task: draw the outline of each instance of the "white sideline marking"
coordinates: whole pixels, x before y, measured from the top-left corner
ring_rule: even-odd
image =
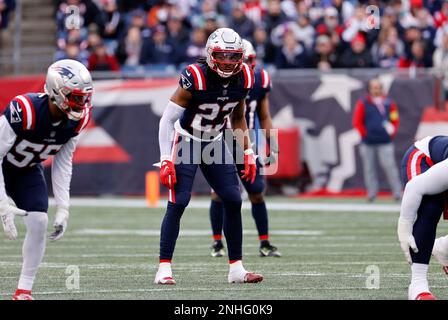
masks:
[[[73,232],[73,233],[79,235],[123,235],[130,236],[128,235],[151,236],[160,236],[160,230],[153,229],[147,230],[141,229],[81,229]],[[269,234],[276,235],[311,235],[313,236],[318,235],[322,235],[324,231],[316,230],[272,230]],[[188,230],[180,230],[180,236],[210,236],[210,230],[192,229]],[[242,234],[251,235],[256,235],[258,234],[256,230],[244,230]]]
[[[270,210],[293,211],[316,211],[347,212],[399,212],[400,208],[400,204],[387,204],[339,203],[320,203],[280,202],[267,201],[267,208]],[[120,199],[98,198],[72,198],[70,201],[72,206],[87,207],[106,207],[129,208],[148,208],[146,201],[143,199]],[[210,205],[210,200],[191,200],[188,207],[198,209],[208,209]],[[166,209],[166,201],[164,200],[159,202],[157,208]],[[243,209],[250,209],[250,204],[246,200],[243,204]],[[54,199],[50,199],[50,205],[55,205]]]

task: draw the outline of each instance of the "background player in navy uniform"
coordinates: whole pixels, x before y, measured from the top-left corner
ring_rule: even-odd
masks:
[[[408,290],[408,298],[412,300],[434,300],[435,298],[429,290],[427,275],[431,253],[444,267],[444,271],[448,272],[448,237],[442,237],[435,240],[437,225],[444,210],[447,219],[446,213],[448,182],[448,136],[430,136],[414,143],[407,151],[402,162],[402,175],[405,186],[400,212],[397,231],[400,244],[407,260],[411,266],[411,283]]]
[[[242,231],[241,208],[242,202],[239,187],[239,181],[232,155],[227,148],[221,135],[229,115],[234,129],[244,130],[246,135],[237,135],[238,140],[244,147],[244,173],[243,178],[254,182],[256,167],[254,153],[250,145],[250,140],[247,134],[247,126],[244,115],[245,99],[254,82],[253,73],[249,66],[243,63],[244,50],[240,36],[230,28],[220,28],[211,34],[206,45],[207,56],[205,61],[190,65],[181,73],[180,85],[172,96],[160,121],[159,138],[161,157],[160,175],[162,183],[170,189],[169,200],[161,228],[159,268],[154,281],[158,284],[175,284],[172,274],[171,262],[179,230],[180,219],[190,200],[193,181],[198,165],[209,184],[221,198],[225,209],[224,228],[228,246],[229,266],[228,283],[250,283],[262,281],[261,275],[246,271],[242,264]],[[210,162],[202,155],[213,148],[215,156],[222,149],[222,154]],[[169,143],[174,140],[173,146]]]
[[[48,237],[54,241],[60,239],[66,230],[69,214],[69,189],[72,171],[72,155],[76,147],[79,132],[88,124],[91,97],[93,88],[90,73],[81,63],[73,60],[61,60],[51,65],[48,70],[45,86],[45,93],[29,93],[17,96],[9,104],[0,120],[0,160],[3,164],[0,168],[0,215],[6,236],[12,240],[17,239],[17,232],[14,222],[15,215],[24,216],[26,231],[22,252],[23,264],[17,290],[13,297],[14,300],[32,300],[31,292],[35,277],[44,254],[46,242],[48,199],[47,187],[41,162],[53,155],[52,170],[52,183],[57,209],[54,221],[54,232]],[[9,203],[8,196],[10,196],[17,207]]]
[[[246,62],[254,71],[255,86],[249,93],[246,100],[246,110],[245,115],[248,127],[253,133],[258,126],[265,130],[267,139],[270,146],[270,153],[268,158],[264,161],[266,165],[276,161],[278,153],[278,145],[275,137],[270,135],[272,128],[272,121],[269,110],[269,104],[268,93],[271,89],[271,82],[268,72],[262,68],[255,68],[256,64],[256,53],[251,43],[243,38],[243,44],[245,51],[244,57]],[[259,251],[261,256],[269,256],[280,257],[281,255],[275,246],[271,245],[269,241],[268,222],[268,214],[263,194],[265,187],[265,178],[260,173],[262,159],[258,157],[256,177],[253,184],[242,179],[242,183],[248,194],[252,207],[252,215],[255,221],[258,232],[260,243],[260,247]],[[210,207],[210,217],[214,241],[211,254],[214,257],[220,257],[224,255],[224,246],[222,242],[222,231],[224,210],[220,197],[214,192],[212,192],[212,199]],[[251,135],[251,141],[257,143],[257,136]],[[238,171],[242,171],[242,164],[237,164]],[[256,153],[258,153],[258,143]]]

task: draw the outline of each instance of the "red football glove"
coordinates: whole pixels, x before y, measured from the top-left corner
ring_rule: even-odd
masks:
[[[241,178],[251,182],[252,183],[254,182],[256,175],[256,161],[254,153],[252,149],[248,149],[244,151],[244,170],[241,171],[243,174]]]
[[[160,175],[161,183],[165,186],[170,189],[172,189],[176,183],[176,174],[174,164],[169,160],[163,160],[161,163],[160,171]]]

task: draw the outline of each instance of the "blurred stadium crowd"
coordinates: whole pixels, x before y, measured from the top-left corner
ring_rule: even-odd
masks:
[[[204,47],[209,34],[219,27],[230,27],[254,44],[260,62],[278,68],[317,68],[323,70],[335,68],[382,68],[435,67],[448,65],[448,2],[440,0],[286,0],[113,0],[55,0],[54,4],[57,29],[57,48],[54,59],[72,58],[80,61],[93,70],[109,71],[145,69],[158,70],[177,69],[205,54]],[[14,0],[0,0],[0,28],[6,28],[9,13],[14,7]],[[70,16],[69,5],[78,6],[81,28],[67,29],[67,20]],[[365,10],[368,5],[378,6],[380,15],[379,29],[370,29],[368,21],[379,22]]]

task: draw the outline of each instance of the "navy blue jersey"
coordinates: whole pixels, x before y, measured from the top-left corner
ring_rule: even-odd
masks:
[[[432,161],[434,164],[445,160],[448,159],[448,136],[434,136],[429,142],[429,147],[430,157]]]
[[[253,72],[249,66],[244,64],[240,72],[228,78],[222,78],[214,71],[208,68],[207,64],[198,63],[187,66],[181,73],[179,82],[180,86],[192,94],[192,99],[189,106],[184,112],[180,120],[180,124],[182,128],[191,134],[195,131],[211,133],[218,133],[222,131],[226,124],[228,117],[241,100],[245,99],[250,89],[252,89],[254,84],[254,76]]]
[[[254,129],[257,117],[258,111],[259,106],[260,108],[260,102],[266,95],[271,89],[271,82],[270,77],[267,71],[262,68],[257,68],[254,72],[255,83],[253,89],[249,93],[246,99],[246,118],[247,124],[249,129]]]
[[[56,125],[52,123],[49,107],[49,99],[47,95],[42,93],[29,93],[15,97],[3,113],[17,137],[13,146],[5,157],[7,161],[16,167],[22,168],[29,167],[46,160],[51,156],[56,154],[62,147],[66,143],[72,138],[78,135],[87,124],[90,117],[90,112],[82,119],[78,121],[70,120],[67,117]]]

